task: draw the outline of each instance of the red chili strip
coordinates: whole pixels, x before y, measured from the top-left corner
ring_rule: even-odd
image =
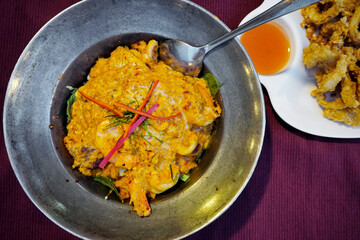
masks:
[[[140,106],[138,110],[142,111],[142,110],[146,105],[148,101],[156,87],[159,82],[159,80],[155,80],[150,89],[142,104]],[[136,114],[128,126],[128,127],[124,134],[125,137],[128,137],[129,133],[130,130],[132,126],[136,121],[140,115],[141,114]]]
[[[129,111],[137,114],[142,115],[154,120],[167,120],[175,118],[182,114],[181,113],[181,112],[175,115],[167,117],[159,117],[149,114],[145,112],[143,112],[133,108],[121,103],[117,103],[117,101],[114,105],[125,109]]]
[[[101,162],[99,165],[100,168],[104,168],[105,167],[107,163],[113,155],[123,144],[127,138],[128,136],[124,135],[111,150]],[[130,128],[129,133],[129,135],[147,118],[145,116],[141,116]],[[148,113],[152,113],[159,105],[158,104],[154,104],[148,111]]]
[[[117,110],[112,106],[102,102],[99,100],[93,98],[84,93],[79,90],[77,90],[79,93],[87,99],[106,109],[121,117],[123,117],[124,116],[122,112]]]

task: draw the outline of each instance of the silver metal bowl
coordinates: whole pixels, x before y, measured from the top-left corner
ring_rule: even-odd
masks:
[[[158,239],[181,238],[201,229],[219,216],[234,202],[249,180],[255,167],[262,147],[265,125],[265,115],[263,98],[260,83],[248,56],[239,41],[235,39],[209,54],[205,59],[205,70],[214,74],[223,85],[217,97],[223,109],[223,113],[217,124],[216,135],[209,149],[206,150],[198,167],[191,172],[191,181],[180,184],[150,202],[153,210],[151,217],[139,218],[130,205],[120,203],[117,199],[104,200],[107,190],[101,185],[71,169],[72,160],[61,141],[65,135],[65,102],[71,93],[65,86],[79,86],[83,84],[90,69],[98,57],[106,57],[119,45],[126,45],[141,40],[173,38],[182,40],[194,45],[202,45],[230,30],[220,20],[206,10],[191,2],[179,0],[100,0],[86,0],[78,3],[67,9],[46,24],[35,36],[22,53],[10,79],[5,102],[3,123],[7,150],[15,173],[24,190],[36,206],[50,219],[64,229],[81,238],[94,239]]]

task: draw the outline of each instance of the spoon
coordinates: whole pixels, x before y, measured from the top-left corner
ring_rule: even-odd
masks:
[[[190,76],[198,76],[202,68],[203,59],[206,54],[218,46],[247,31],[260,25],[307,6],[318,2],[321,0],[283,0],[267,10],[230,32],[229,32],[207,44],[199,47],[192,46],[180,40],[166,40],[160,43],[159,52],[160,59],[170,66],[174,69]]]

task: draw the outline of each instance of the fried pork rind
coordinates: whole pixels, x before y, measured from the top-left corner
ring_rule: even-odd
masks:
[[[360,126],[360,40],[359,24],[360,22],[360,2],[357,0],[325,0],[305,8],[301,12],[304,18],[301,25],[305,30],[306,36],[310,41],[309,46],[303,50],[303,61],[306,68],[315,68],[314,76],[317,80],[317,88],[310,93],[316,98],[319,104],[324,110],[323,115],[332,120],[341,122],[351,126]]]

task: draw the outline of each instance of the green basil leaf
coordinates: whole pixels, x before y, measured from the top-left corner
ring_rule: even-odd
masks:
[[[180,180],[184,181],[185,182],[189,180],[190,178],[190,173],[186,173],[188,174],[183,174],[180,176]]]
[[[96,181],[104,185],[105,186],[109,187],[111,190],[115,192],[118,197],[119,197],[122,202],[123,202],[123,199],[121,198],[118,190],[114,184],[115,180],[109,177],[99,176],[97,176],[93,179]]]
[[[67,123],[69,123],[71,119],[71,114],[72,106],[77,99],[75,93],[76,93],[76,89],[74,89],[72,94],[68,100],[67,101],[67,106],[66,110],[67,116]]]
[[[215,97],[221,86],[220,82],[219,82],[215,76],[210,73],[207,73],[202,76],[202,77],[207,83],[208,86],[211,94],[213,98]]]

